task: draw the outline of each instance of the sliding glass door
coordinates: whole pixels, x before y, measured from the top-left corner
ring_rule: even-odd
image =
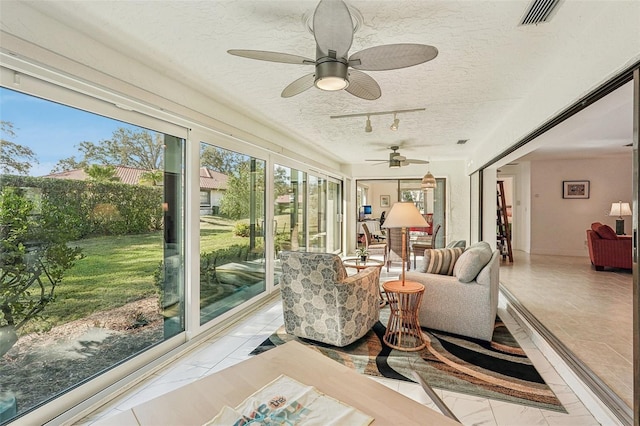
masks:
[[[266,161],[201,142],[200,152],[200,323],[204,324],[259,294],[266,291],[265,246],[264,224],[265,220],[265,162]],[[202,204],[203,192],[208,193],[212,204],[206,209]]]

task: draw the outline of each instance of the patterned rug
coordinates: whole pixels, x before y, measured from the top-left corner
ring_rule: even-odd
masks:
[[[565,408],[539,374],[530,360],[503,323],[497,317],[492,343],[423,328],[424,334],[428,343],[426,348],[415,352],[405,352],[392,349],[382,342],[388,315],[388,307],[381,311],[381,319],[366,336],[345,347],[341,348],[285,334],[284,325],[250,353],[255,355],[292,340],[296,340],[333,359],[363,374],[407,381],[411,381],[411,370],[417,371],[425,381],[435,388],[567,413]]]

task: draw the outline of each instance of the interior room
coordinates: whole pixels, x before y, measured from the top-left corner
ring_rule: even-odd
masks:
[[[266,385],[280,386],[279,376],[332,398],[352,410],[358,421],[380,423],[530,425],[640,425],[639,297],[637,255],[640,94],[640,3],[636,1],[428,1],[255,0],[126,2],[122,1],[0,1],[0,114],[2,143],[0,174],[0,424],[159,424],[191,419],[198,424],[240,413],[250,396]],[[298,290],[310,284],[323,285],[311,295]],[[617,244],[600,256],[596,244]]]

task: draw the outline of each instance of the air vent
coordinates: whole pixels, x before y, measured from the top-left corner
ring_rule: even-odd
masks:
[[[466,144],[468,141],[468,139],[461,139],[457,141],[457,144]]]
[[[536,25],[543,22],[547,22],[550,18],[552,13],[558,4],[560,0],[533,0],[526,12],[519,25]]]

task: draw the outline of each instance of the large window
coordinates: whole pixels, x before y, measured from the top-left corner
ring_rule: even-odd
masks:
[[[145,350],[184,330],[183,239],[183,139],[107,118],[9,90],[0,87],[2,111],[0,174],[0,398],[9,403],[0,414],[3,420],[23,414]]]
[[[220,201],[219,210],[210,214],[200,212],[200,323],[204,324],[266,290],[264,225],[265,219],[265,161],[201,142],[200,151],[200,186],[211,186],[207,179],[217,179],[219,183],[217,187],[217,197]]]

